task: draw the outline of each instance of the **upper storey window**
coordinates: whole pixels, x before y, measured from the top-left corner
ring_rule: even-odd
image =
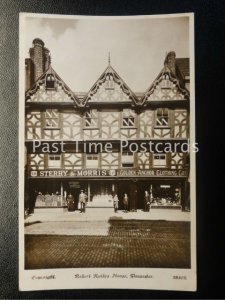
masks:
[[[112,74],[108,74],[106,75],[105,88],[107,90],[114,90],[114,82]]]
[[[156,127],[168,127],[169,125],[169,110],[166,108],[159,108],[158,110],[157,108],[156,115],[156,121],[155,123]]]
[[[135,116],[134,112],[131,112],[133,111],[129,109],[125,109],[123,110],[122,123],[122,127],[135,127]]]
[[[54,90],[55,88],[55,78],[53,74],[48,74],[46,78],[46,90]]]
[[[91,128],[95,127],[94,128],[98,127],[98,117],[97,110],[89,110],[85,112],[85,115],[84,124],[86,128]]]
[[[48,167],[51,168],[61,168],[61,155],[49,155],[48,158]]]
[[[87,154],[86,157],[86,167],[89,168],[98,168],[98,164],[99,158],[98,154]]]
[[[169,78],[169,75],[163,75],[162,84],[162,86],[161,84],[162,89],[170,89],[171,87],[171,82]]]
[[[47,109],[45,113],[45,127],[49,129],[59,128],[59,113],[57,109]]]
[[[130,152],[123,152],[121,158],[121,163],[123,168],[133,168],[134,166],[134,153]]]
[[[153,159],[153,166],[156,167],[161,168],[166,167],[166,154],[154,154]]]

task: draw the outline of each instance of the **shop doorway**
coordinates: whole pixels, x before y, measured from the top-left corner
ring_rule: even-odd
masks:
[[[129,195],[128,196],[128,207],[130,211],[135,211],[137,210],[138,196],[137,182],[136,182],[132,180],[128,180],[124,181],[118,182],[117,187],[117,193],[119,200],[119,209],[124,209],[123,200],[125,194]]]
[[[147,191],[149,195],[151,191],[151,186],[152,186],[150,181],[146,181],[142,180],[144,181],[139,181],[138,184],[137,188],[138,192],[138,197],[137,208],[140,209],[144,210],[145,206],[145,191]]]

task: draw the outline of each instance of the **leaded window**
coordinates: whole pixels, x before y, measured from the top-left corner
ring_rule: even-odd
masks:
[[[166,108],[158,108],[156,112],[156,121],[155,125],[158,127],[168,127],[169,125],[169,110]]]
[[[135,115],[133,111],[129,109],[124,109],[122,113],[123,114],[122,117],[122,127],[135,127]]]
[[[46,90],[54,90],[55,88],[55,78],[53,74],[48,74],[46,78]]]
[[[86,128],[89,127],[95,128],[98,127],[98,118],[97,111],[95,110],[90,110],[85,112],[85,124],[84,124]]]
[[[49,129],[59,128],[59,113],[57,109],[46,109],[45,114],[45,127]]]
[[[134,166],[134,153],[130,152],[123,152],[121,158],[122,167],[125,168],[133,168]]]
[[[114,90],[114,82],[112,74],[108,74],[106,75],[105,88],[107,90]]]
[[[170,89],[171,87],[171,82],[169,78],[169,75],[165,74],[167,75],[164,75],[162,81],[162,86],[161,84],[162,89]]]
[[[48,159],[48,167],[51,168],[61,168],[61,155],[55,155],[49,154]]]
[[[159,167],[163,168],[161,167],[166,167],[166,154],[154,154],[153,159],[153,166],[156,167],[161,168]]]
[[[86,157],[86,168],[98,168],[99,155],[97,154],[87,154]]]

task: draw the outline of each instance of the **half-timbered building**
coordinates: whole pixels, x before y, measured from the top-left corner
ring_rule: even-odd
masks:
[[[51,66],[49,51],[42,40],[36,38],[30,51],[30,58],[26,59],[25,125],[25,139],[27,163],[25,168],[26,206],[34,207],[65,207],[68,193],[72,193],[77,203],[81,188],[88,196],[88,207],[112,206],[112,196],[117,194],[121,205],[123,196],[126,192],[129,197],[129,210],[144,209],[144,197],[145,191],[149,192],[152,202],[152,207],[172,207],[184,209],[189,208],[189,154],[180,147],[174,147],[175,144],[182,145],[189,142],[189,58],[176,58],[175,52],[169,52],[162,64],[162,68],[153,83],[149,82],[149,88],[144,93],[136,93],[131,90],[113,67],[110,61],[103,72],[92,86],[88,92],[78,93],[66,84],[57,71]],[[172,145],[172,151],[166,153],[165,148],[166,143]],[[148,148],[149,142],[152,143],[152,151]],[[156,148],[157,142],[160,147]]]

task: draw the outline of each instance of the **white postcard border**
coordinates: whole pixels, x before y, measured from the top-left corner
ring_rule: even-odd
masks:
[[[194,13],[152,15],[130,16],[74,16],[26,13],[20,13],[19,36],[19,287],[20,291],[26,291],[70,289],[140,289],[166,290],[189,291],[196,291],[196,196],[195,167],[195,153],[191,151],[190,156],[191,200],[191,269],[176,269],[154,268],[85,268],[63,269],[24,270],[25,263],[24,232],[24,175],[25,151],[24,142],[25,138],[24,133],[25,124],[24,119],[24,92],[25,80],[24,61],[25,45],[23,32],[26,30],[25,19],[27,17],[69,18],[72,19],[87,19],[91,18],[96,19],[122,19],[127,18],[131,19],[144,18],[158,18],[189,17],[189,34],[190,56],[190,117],[190,143],[195,142],[195,103],[194,70]],[[86,278],[76,278],[78,273],[82,277],[89,276]],[[186,280],[174,279],[177,277],[182,277]],[[131,274],[136,274],[137,277],[131,278]],[[100,277],[94,277],[96,273]],[[118,277],[112,275],[117,273]]]

